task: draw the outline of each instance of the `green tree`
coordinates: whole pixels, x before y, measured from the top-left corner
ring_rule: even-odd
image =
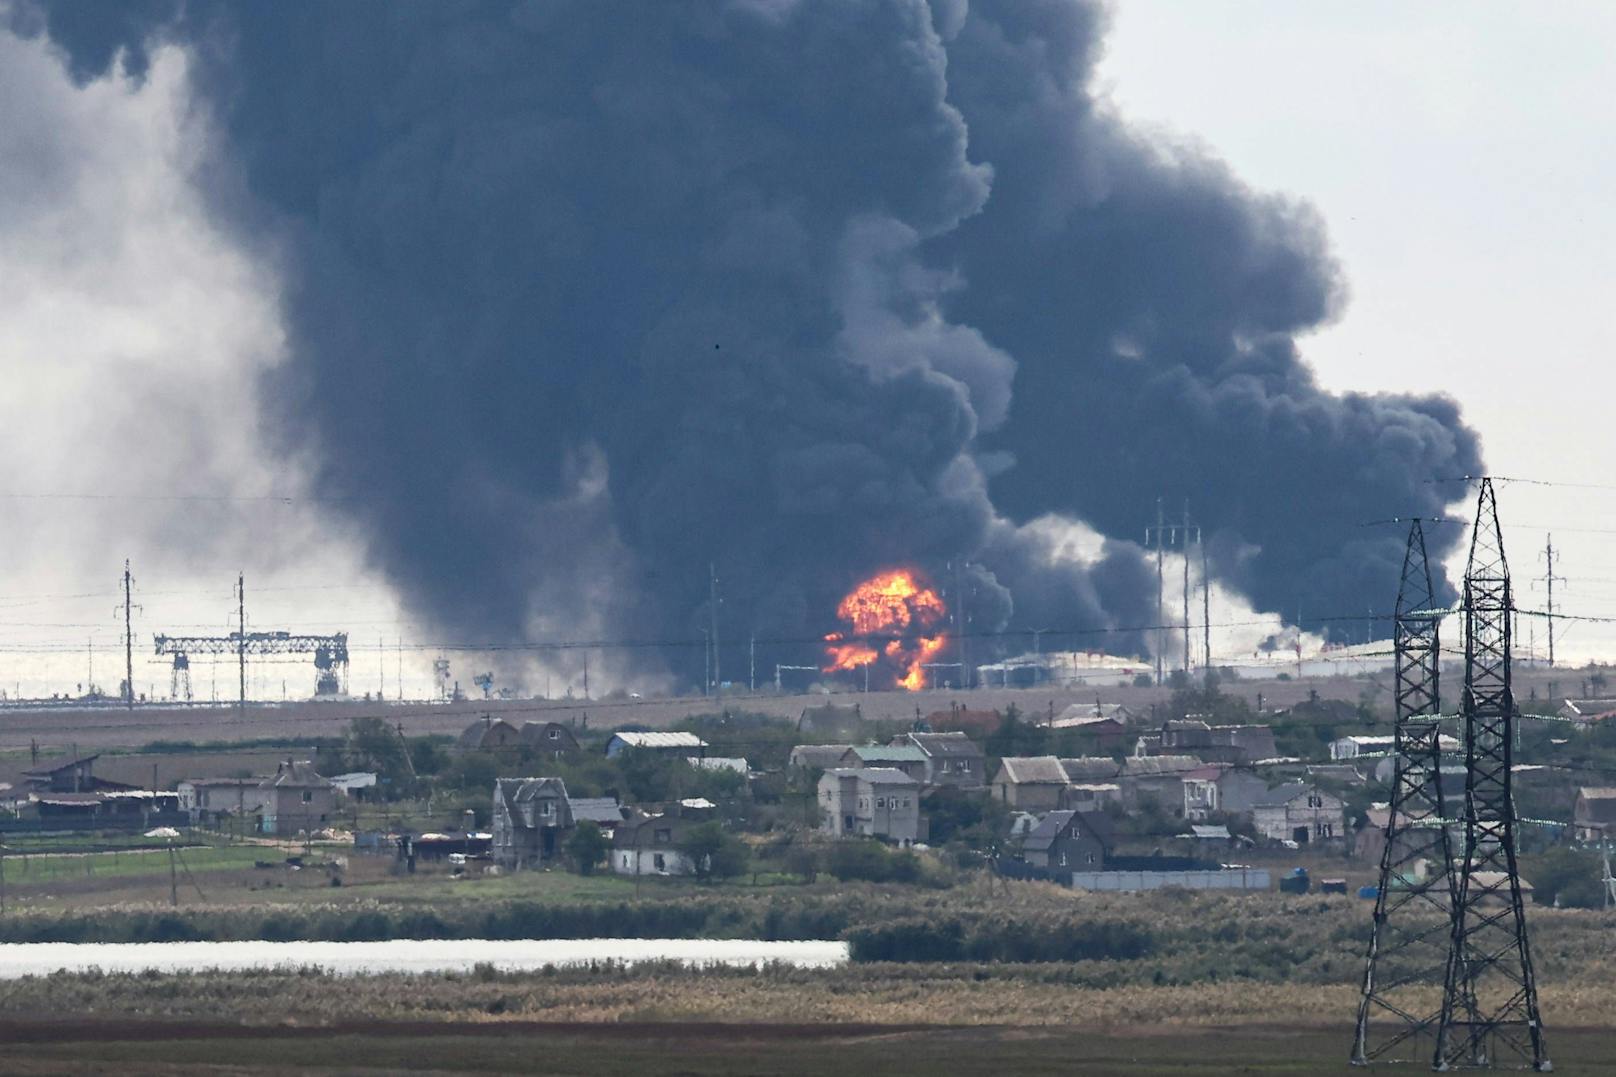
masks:
[[[565,842],[564,849],[579,874],[586,876],[593,874],[597,866],[607,855],[609,844],[599,825],[591,820],[580,821]]]
[[[677,849],[693,862],[698,879],[734,877],[745,871],[749,852],[745,844],[729,833],[718,822],[705,822],[692,827],[678,844]]]

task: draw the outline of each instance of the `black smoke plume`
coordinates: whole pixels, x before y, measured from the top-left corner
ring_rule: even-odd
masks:
[[[140,77],[161,45],[185,47],[194,87],[222,132],[217,158],[200,177],[221,216],[281,263],[290,355],[262,394],[279,437],[317,452],[316,486],[362,523],[371,555],[417,612],[463,640],[593,636],[651,643],[613,652],[621,673],[692,675],[705,622],[709,562],[721,575],[728,674],[753,634],[762,668],[812,657],[807,641],[833,627],[837,598],[872,570],[912,563],[970,595],[972,631],[1148,624],[1155,607],[1137,541],[1159,494],[1191,506],[1212,539],[1216,574],[1263,609],[1353,612],[1395,586],[1402,538],[1356,526],[1379,515],[1439,512],[1446,496],[1427,477],[1480,470],[1477,440],[1450,399],[1326,394],[1299,357],[1294,338],[1335,315],[1342,290],[1319,223],[1304,205],[1251,193],[1216,160],[1148,143],[1109,113],[1090,87],[1104,11],[1067,0],[713,0],[274,4],[157,0],[113,6],[29,0],[10,9],[14,31],[50,37],[76,78]],[[1033,519],[1082,519],[1110,538],[1100,559],[1061,560]],[[1139,637],[1047,639],[1130,651]]]

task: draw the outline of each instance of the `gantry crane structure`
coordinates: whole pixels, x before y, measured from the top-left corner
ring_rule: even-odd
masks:
[[[327,635],[277,632],[233,632],[224,636],[155,636],[156,654],[173,656],[173,685],[180,684],[182,672],[189,699],[189,660],[192,655],[232,655],[239,659],[243,667],[240,692],[240,705],[246,704],[245,663],[248,655],[279,655],[312,654],[316,672],[315,695],[322,698],[345,693],[349,662],[348,639],[346,632]]]

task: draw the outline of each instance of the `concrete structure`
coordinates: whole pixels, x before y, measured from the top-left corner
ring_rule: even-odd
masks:
[[[1067,786],[1065,793],[1065,806],[1082,811],[1098,811],[1110,804],[1122,804],[1121,786],[1115,783],[1073,783]]]
[[[1097,891],[1137,892],[1167,888],[1198,890],[1230,890],[1267,891],[1272,889],[1272,877],[1267,869],[1234,868],[1230,869],[1197,871],[1110,871],[1073,873],[1070,885],[1075,889]]]
[[[1390,735],[1380,736],[1345,736],[1330,742],[1329,749],[1330,758],[1335,761],[1345,761],[1355,759],[1362,755],[1379,755],[1392,752],[1394,747],[1394,737]]]
[[[978,789],[986,785],[985,758],[981,747],[962,732],[943,733],[907,733],[894,738],[889,742],[892,746],[911,745],[917,747],[925,754],[927,761],[925,784],[931,787],[947,786],[965,789]]]
[[[922,786],[915,779],[894,768],[836,768],[825,773],[820,779],[818,791],[822,831],[837,836],[858,835],[880,837],[906,846],[919,838],[919,800]]]
[[[1054,756],[1035,757],[1004,757],[991,784],[994,797],[1003,804],[1018,811],[1035,812],[1048,812],[1064,807],[1066,789],[1070,783],[1059,759]]]
[[[1340,799],[1311,785],[1297,782],[1276,787],[1253,806],[1253,820],[1256,831],[1260,836],[1274,840],[1289,840],[1301,844],[1310,844],[1345,837],[1344,805]]]
[[[681,758],[691,756],[704,756],[708,745],[694,733],[660,731],[656,732],[618,732],[613,734],[606,744],[605,753],[608,758],[615,758],[623,752],[632,749],[636,750],[675,753]]]

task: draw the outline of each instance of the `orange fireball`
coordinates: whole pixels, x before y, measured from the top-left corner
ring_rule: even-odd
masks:
[[[926,687],[925,665],[937,656],[947,643],[945,634],[935,629],[946,617],[946,607],[936,592],[922,582],[914,570],[899,569],[879,573],[860,583],[842,599],[837,609],[838,617],[849,624],[849,631],[828,633],[824,672],[856,670],[883,661],[901,671],[896,683],[911,691]]]

